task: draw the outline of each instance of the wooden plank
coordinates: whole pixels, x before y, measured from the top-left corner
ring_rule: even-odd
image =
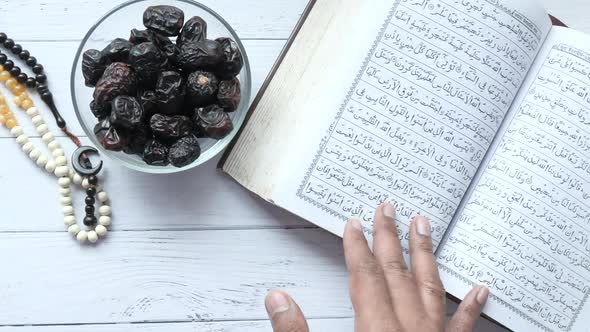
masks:
[[[0,332],[95,332],[158,332],[163,331],[186,332],[258,332],[263,331],[272,332],[271,326],[269,321],[242,321],[240,322],[194,322],[190,323],[124,324],[86,325],[64,326],[34,326],[12,327],[0,327]],[[339,318],[337,319],[308,319],[308,324],[311,331],[327,331],[350,332],[354,331],[354,322],[353,318]],[[492,324],[486,321],[481,320],[473,331],[478,332],[501,332],[506,330],[497,328]]]
[[[249,230],[244,231],[115,232],[98,248],[80,247],[73,241],[64,240],[62,233],[24,233],[0,234],[0,260],[4,265],[0,287],[0,326],[13,325],[98,324],[149,322],[239,320],[266,320],[263,301],[268,289],[281,288],[292,294],[309,318],[338,317],[352,317],[352,311],[348,295],[348,281],[343,259],[340,239],[320,230]],[[89,330],[103,328],[116,332],[120,325],[92,325]],[[223,323],[211,323],[210,327],[224,327],[218,331],[231,330],[237,327]],[[193,324],[175,325],[175,330],[182,331],[187,327],[206,326]],[[34,329],[53,331],[56,327],[46,326]],[[257,331],[264,327],[254,324],[251,331]],[[147,331],[162,324],[146,325]],[[481,326],[492,326],[486,322],[481,322]],[[455,310],[452,304],[448,311]]]
[[[114,230],[151,230],[231,228],[274,227],[313,227],[307,222],[265,202],[246,191],[229,178],[218,173],[216,169],[217,158],[196,169],[179,174],[160,176],[139,173],[125,168],[106,158],[101,180],[110,196],[114,214]],[[9,210],[1,220],[12,220],[12,222],[0,222],[0,232],[13,231],[60,231],[64,229],[58,190],[56,179],[40,169],[27,158],[14,139],[0,139],[0,151],[9,156],[10,162],[0,162],[0,197],[6,198],[15,197],[9,201],[14,208]],[[74,196],[74,205],[77,209],[77,216],[84,216],[84,192],[78,191]],[[61,139],[67,152],[71,153],[75,147],[71,142]],[[40,139],[31,139],[38,148],[44,146]],[[36,208],[29,208],[31,203]]]
[[[25,45],[39,60],[46,68],[50,86],[55,97],[57,105],[72,131],[79,136],[84,134],[73,110],[70,89],[70,77],[73,60],[79,43],[75,42],[30,42]],[[245,47],[250,58],[252,75],[252,99],[258,91],[284,45],[285,40],[251,40],[245,42]],[[60,133],[54,123],[48,109],[38,97],[36,93],[32,93],[33,99],[36,105],[40,107],[53,133]],[[28,134],[37,134],[28,121],[23,121]],[[9,133],[3,126],[0,130],[0,137],[10,137]],[[21,68],[27,68],[27,73],[32,74],[19,58],[19,64]],[[0,91],[7,96],[11,96],[2,85]],[[17,107],[12,104],[12,96],[9,100],[15,112]],[[92,93],[92,89],[88,88],[88,93]]]
[[[164,331],[187,332],[249,332],[272,331],[271,326],[269,321],[263,320],[264,321],[216,322],[169,323],[147,324],[116,324],[94,325],[56,326],[34,326],[12,327],[0,327],[0,332],[14,331],[15,332],[159,332]],[[350,318],[343,318],[341,319],[309,319],[308,323],[311,331],[334,331],[345,332],[354,330],[354,321]]]
[[[4,28],[13,28],[5,32],[19,41],[40,40],[81,40],[92,25],[111,9],[125,1],[121,0],[48,0],[40,2],[36,0],[0,0],[0,17]],[[248,0],[198,0],[220,14],[237,32],[240,37],[250,39],[286,39],[291,32],[308,0],[278,0],[270,1]],[[137,28],[141,28],[141,22],[142,12],[137,12],[137,18],[129,18],[136,21]],[[146,4],[162,4],[166,1],[147,1]],[[187,16],[199,15],[195,12],[186,12]],[[28,21],[35,24],[23,24],[23,16]],[[128,35],[128,31],[122,31],[122,36]]]
[[[268,289],[283,288],[290,292],[302,307],[309,318],[337,317],[351,317],[346,269],[343,262],[341,240],[321,230],[250,230],[244,231],[115,232],[96,248],[82,246],[65,238],[66,234],[56,233],[0,233],[0,260],[3,264],[0,292],[0,325],[18,325],[186,321],[201,320],[258,320],[267,318],[263,302]]]

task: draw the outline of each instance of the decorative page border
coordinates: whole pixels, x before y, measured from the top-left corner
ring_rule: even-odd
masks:
[[[321,140],[319,148],[310,167],[309,168],[296,194],[296,196],[300,198],[306,202],[343,221],[347,221],[348,217],[304,195],[303,190],[308,183],[317,164],[325,148],[345,110],[351,99],[353,94],[369,64],[372,57],[383,37],[393,17],[401,2],[401,0],[395,0],[394,4],[389,13],[374,43],[365,59],[361,68],[343,102],[340,109],[331,125],[329,127],[327,135]],[[366,228],[365,232],[372,235],[374,230]]]

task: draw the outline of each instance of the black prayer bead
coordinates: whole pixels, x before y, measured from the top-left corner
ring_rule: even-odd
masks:
[[[13,40],[11,39],[6,39],[4,42],[4,47],[8,49],[11,49],[15,44]]]
[[[44,69],[42,65],[40,64],[35,64],[32,69],[35,74],[41,74],[43,73],[43,69]]]
[[[43,84],[38,84],[37,87],[37,89],[39,93],[43,93],[48,92],[48,88],[47,85]]]
[[[36,78],[30,77],[28,77],[26,81],[26,83],[25,83],[28,88],[35,88],[37,83],[35,79]]]
[[[87,205],[85,208],[85,212],[88,214],[93,214],[95,211],[95,207],[92,205]]]
[[[40,83],[45,83],[47,80],[47,76],[44,74],[37,74],[36,77],[36,81]]]
[[[29,58],[30,54],[31,53],[27,50],[22,50],[19,55],[19,58],[23,60],[25,60]]]
[[[6,34],[2,32],[0,32],[0,43],[4,43],[4,40],[5,42],[7,38],[8,38]]]
[[[95,204],[95,198],[91,196],[87,196],[89,197],[86,197],[85,201],[86,205],[87,205],[91,206]]]
[[[9,71],[10,70],[14,67],[14,65],[13,61],[9,60],[7,60],[3,66],[4,66],[4,69]]]
[[[13,54],[18,55],[22,50],[22,46],[19,44],[15,44],[11,49],[11,50]]]
[[[90,185],[96,185],[98,182],[98,178],[94,175],[92,175],[88,177],[88,181]]]
[[[25,84],[28,78],[28,76],[24,73],[20,73],[17,77],[17,81],[22,84]]]
[[[15,77],[19,75],[21,72],[20,68],[18,66],[14,66],[10,71],[11,76]]]
[[[96,192],[96,189],[93,187],[89,187],[91,188],[86,189],[86,194],[89,196],[95,196]]]
[[[86,216],[83,221],[84,225],[89,226],[91,226],[97,223],[97,220],[95,216]]]
[[[32,57],[30,57],[26,60],[26,64],[30,67],[33,67],[37,62],[36,58],[31,56]]]
[[[8,59],[6,55],[2,53],[0,53],[0,65],[3,65]]]

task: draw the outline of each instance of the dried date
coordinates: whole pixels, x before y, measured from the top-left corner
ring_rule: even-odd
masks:
[[[180,139],[170,147],[169,154],[169,160],[172,165],[176,167],[184,167],[190,164],[199,158],[201,153],[201,149],[197,138],[193,135],[189,135]]]
[[[180,48],[184,44],[198,42],[207,38],[207,22],[200,17],[196,16],[190,19],[185,23],[183,28],[177,40],[177,44]]]
[[[128,140],[123,131],[113,126],[112,125],[104,135],[100,141],[101,144],[105,149],[113,151],[122,151],[128,143]]]
[[[129,134],[128,144],[124,147],[123,152],[133,155],[136,154],[140,155],[144,153],[145,146],[148,141],[153,138],[151,133],[149,127],[143,125],[136,128],[131,132]]]
[[[243,57],[237,43],[233,39],[229,38],[219,38],[215,40],[220,44],[220,46],[222,58],[216,69],[216,73],[221,79],[228,80],[238,75],[243,67],[244,63]]]
[[[167,58],[153,42],[146,42],[133,46],[129,56],[129,62],[138,74],[139,82],[142,85],[146,87],[152,87],[155,85],[159,72],[166,66]]]
[[[207,137],[218,139],[222,139],[232,132],[233,128],[233,124],[228,114],[219,105],[211,105],[206,107],[196,109],[193,119],[198,129],[207,135]]]
[[[152,6],[147,8],[144,13],[143,18],[144,26],[157,32],[165,36],[177,36],[182,28],[184,23],[184,15],[183,11],[176,7],[164,5]]]
[[[127,62],[127,61],[132,45],[129,41],[122,38],[116,38],[108,45],[101,51],[101,53],[107,63],[120,62]]]
[[[209,68],[213,69],[217,65],[221,63],[223,59],[220,45],[218,42],[211,40],[200,40],[202,41],[185,43],[181,46],[178,58],[178,63],[185,71],[192,71],[205,68],[205,69]]]
[[[204,106],[215,102],[219,86],[219,80],[213,73],[200,71],[197,71],[189,74],[186,85],[186,92],[189,105],[193,107]]]
[[[108,105],[115,97],[123,95],[135,95],[137,88],[137,80],[135,72],[130,65],[123,63],[113,63],[107,67],[101,79],[97,82],[95,90],[93,95],[95,103],[95,109],[100,110],[104,110],[109,107]]]
[[[185,116],[175,115],[177,116],[167,116],[159,114],[152,115],[150,122],[150,128],[152,132],[155,136],[164,140],[172,140],[177,139],[190,134],[193,128],[193,124],[190,118]]]
[[[161,114],[171,115],[178,114],[182,109],[185,97],[185,87],[183,83],[183,79],[180,73],[173,71],[167,71],[160,73],[156,86],[155,92],[157,97],[158,107]]]
[[[232,112],[236,110],[240,102],[241,98],[241,92],[240,81],[236,78],[226,81],[222,81],[219,85],[219,89],[217,97],[219,104],[223,107],[226,112]]]
[[[102,76],[106,68],[106,63],[105,59],[100,51],[94,49],[90,49],[84,52],[82,60],[82,72],[85,79],[85,85],[89,87],[94,87],[98,81]]]
[[[138,94],[138,101],[144,111],[144,120],[145,118],[148,123],[152,116],[158,112],[158,104],[157,97],[155,91],[151,90],[144,90]]]
[[[148,165],[161,166],[165,166],[169,164],[168,156],[169,152],[169,148],[164,144],[159,141],[154,139],[155,140],[149,140],[146,144],[144,148],[143,155],[143,159]]]
[[[143,109],[139,103],[134,97],[126,96],[117,96],[112,102],[112,109],[110,119],[111,124],[118,127],[132,130],[141,126],[143,121],[144,115]]]

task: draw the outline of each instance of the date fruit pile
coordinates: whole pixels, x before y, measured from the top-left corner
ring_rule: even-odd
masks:
[[[202,152],[199,143],[200,138],[223,139],[233,130],[233,124],[229,114],[237,109],[241,98],[240,82],[237,77],[244,64],[242,55],[235,41],[230,38],[207,39],[207,23],[197,15],[185,22],[183,11],[173,6],[153,6],[146,9],[143,16],[144,30],[132,29],[128,39],[116,38],[102,50],[89,49],[83,54],[82,69],[86,85],[95,88],[90,108],[98,122],[93,131],[104,148],[140,156],[148,165],[184,167],[197,160]],[[170,37],[176,37],[174,42]]]

